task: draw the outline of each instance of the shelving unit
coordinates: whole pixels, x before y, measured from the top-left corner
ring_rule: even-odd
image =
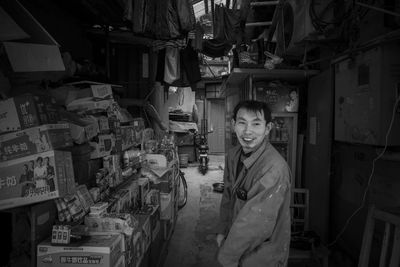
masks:
[[[242,68],[234,68],[226,81],[226,87],[235,87],[239,86],[251,75],[253,80],[257,79],[258,80],[283,80],[291,82],[298,82],[305,81],[309,78],[318,74],[320,70],[312,70],[290,69],[276,69],[270,70],[264,69]]]

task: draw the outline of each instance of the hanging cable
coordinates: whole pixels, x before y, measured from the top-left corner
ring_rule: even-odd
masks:
[[[388,130],[387,131],[385,137],[385,144],[383,149],[381,153],[379,153],[377,157],[372,161],[372,169],[368,179],[367,185],[364,191],[361,203],[359,207],[352,213],[346,221],[342,229],[337,235],[335,239],[330,243],[326,246],[330,247],[337,243],[339,239],[343,234],[348,226],[350,222],[354,217],[354,216],[358,214],[360,210],[364,207],[366,199],[366,196],[369,190],[375,170],[375,166],[376,162],[377,161],[383,156],[387,149],[388,143],[388,138],[392,128],[394,121],[398,104],[400,100],[400,96],[398,96],[393,107],[392,115]],[[396,88],[397,91],[400,88]]]

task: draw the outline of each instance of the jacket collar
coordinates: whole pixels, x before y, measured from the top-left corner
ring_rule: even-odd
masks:
[[[271,145],[269,142],[267,137],[265,137],[262,143],[250,156],[243,160],[243,164],[247,170],[248,169],[249,169],[261,155],[264,151],[270,147]]]

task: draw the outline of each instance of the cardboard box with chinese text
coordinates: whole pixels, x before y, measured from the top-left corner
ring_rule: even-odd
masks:
[[[75,188],[75,184],[72,160],[70,152],[56,151],[45,152],[4,162],[0,162],[0,210],[21,206],[56,198],[62,197],[69,193],[73,193]]]
[[[0,161],[4,161],[22,157],[57,149],[72,146],[73,144],[68,124],[48,124],[44,125],[26,129],[16,132],[0,135]]]

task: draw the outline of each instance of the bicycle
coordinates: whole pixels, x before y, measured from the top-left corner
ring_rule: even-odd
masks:
[[[182,209],[186,204],[187,202],[187,198],[188,194],[187,189],[187,183],[184,174],[180,169],[179,172],[179,184],[178,191],[179,189],[178,196],[178,210]]]

